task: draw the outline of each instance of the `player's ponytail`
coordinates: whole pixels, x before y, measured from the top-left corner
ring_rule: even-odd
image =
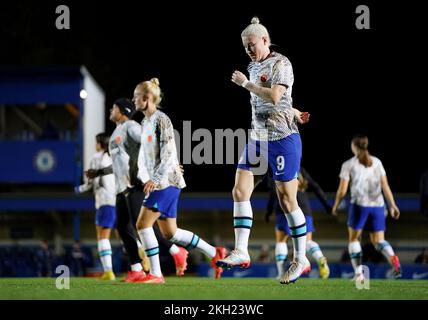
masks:
[[[354,145],[357,150],[357,157],[360,163],[366,167],[370,167],[372,164],[372,160],[369,153],[368,148],[369,140],[368,142],[368,137],[364,135],[355,135],[352,140],[352,144]]]

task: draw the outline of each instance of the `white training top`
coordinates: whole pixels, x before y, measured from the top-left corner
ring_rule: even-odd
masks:
[[[78,187],[79,193],[85,192],[93,188],[95,196],[95,205],[96,209],[106,205],[115,206],[116,201],[115,184],[115,179],[113,174],[106,175],[87,180],[86,183]],[[94,154],[90,162],[89,168],[96,170],[112,165],[112,160],[107,152],[102,151]]]
[[[248,67],[249,76],[249,80],[258,86],[270,88],[274,85],[283,85],[288,87],[277,105],[267,101],[251,92],[252,118],[252,127],[251,138],[255,140],[268,141],[273,141],[282,139],[294,133],[299,133],[295,116],[292,106],[292,88],[294,81],[293,68],[288,58],[276,52],[272,52],[263,62],[251,62]]]
[[[372,156],[371,157],[373,163],[370,167],[366,167],[359,162],[358,158],[355,156],[343,163],[339,177],[346,180],[350,180],[351,202],[361,206],[369,207],[382,206],[384,205],[384,199],[382,194],[381,181],[381,176],[387,176],[381,161],[377,158]]]
[[[142,122],[141,127],[141,146],[139,154],[138,163],[139,172],[138,176],[143,183],[152,180],[156,185],[156,190],[161,190],[170,186],[174,186],[181,189],[186,186],[183,176],[180,170],[172,123],[167,115],[157,109],[149,118],[145,117]]]

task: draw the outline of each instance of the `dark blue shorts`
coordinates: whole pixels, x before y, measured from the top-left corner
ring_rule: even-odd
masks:
[[[276,213],[276,222],[275,227],[277,230],[282,231],[286,233],[290,236],[291,236],[291,230],[289,229],[288,222],[283,212],[280,213]],[[307,233],[316,231],[315,230],[312,216],[305,215],[306,223],[306,231]]]
[[[116,210],[115,206],[105,205],[96,210],[95,223],[98,227],[99,226],[106,228],[114,229],[116,226]]]
[[[349,208],[348,219],[348,226],[356,230],[361,230],[364,228],[370,232],[385,231],[386,227],[385,220],[385,206],[375,207],[365,207],[361,206],[351,203]]]
[[[143,207],[145,207],[161,213],[160,218],[177,218],[177,210],[178,202],[181,190],[173,185],[162,190],[156,190],[150,193],[148,197],[144,199],[143,203]]]
[[[271,168],[273,180],[286,182],[297,178],[300,170],[300,164],[302,153],[302,145],[300,135],[296,133],[294,133],[280,140],[274,141],[263,142],[251,140],[246,146],[241,156],[238,166],[239,169],[250,170],[255,167],[259,167],[260,165],[257,160],[264,161],[268,160],[270,170]],[[258,174],[259,175],[266,174],[266,172]]]

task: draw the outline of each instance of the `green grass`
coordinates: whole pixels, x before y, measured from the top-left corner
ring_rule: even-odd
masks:
[[[291,299],[379,299],[428,299],[428,280],[371,280],[369,290],[357,290],[350,280],[342,279],[332,279],[325,281],[317,279],[301,279],[293,285],[282,285],[274,279],[260,278],[225,278],[218,281],[206,278],[186,277],[182,278],[168,277],[165,285],[133,284],[123,283],[119,281],[107,282],[89,278],[70,278],[70,290],[57,290],[55,284],[55,278],[6,278],[0,279],[0,299],[138,299],[151,300],[155,299],[168,300],[181,299],[185,300],[226,299],[240,300]]]

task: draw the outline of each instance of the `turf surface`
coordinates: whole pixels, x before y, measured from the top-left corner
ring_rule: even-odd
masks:
[[[370,290],[358,290],[350,280],[344,279],[332,279],[325,281],[317,279],[301,279],[293,285],[282,285],[274,279],[258,278],[225,278],[218,281],[206,278],[188,277],[180,278],[168,277],[165,285],[141,284],[130,284],[117,281],[108,282],[90,278],[71,278],[69,291],[56,289],[55,278],[6,278],[0,279],[0,299],[119,299],[170,300],[179,299],[183,300],[228,299],[238,300],[245,299],[250,300],[307,299],[371,299],[428,299],[428,280],[370,280]]]

